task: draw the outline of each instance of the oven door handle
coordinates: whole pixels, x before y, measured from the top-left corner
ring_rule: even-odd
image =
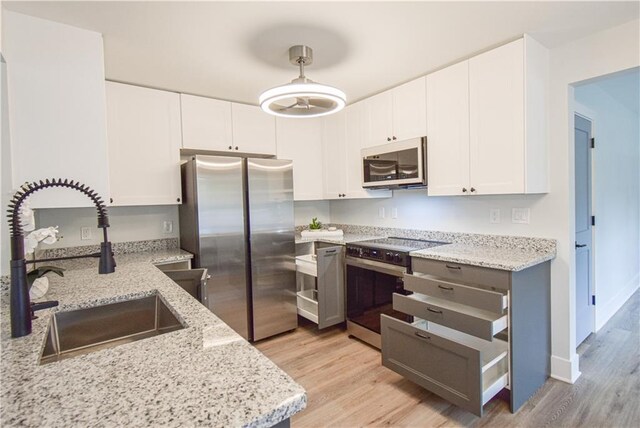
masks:
[[[406,267],[383,263],[370,260],[366,259],[361,259],[348,256],[345,259],[347,265],[357,267],[364,269],[370,270],[398,277],[402,278],[407,271]]]

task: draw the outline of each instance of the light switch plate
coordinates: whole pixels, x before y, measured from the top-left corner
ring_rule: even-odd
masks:
[[[173,229],[173,222],[171,221],[164,221],[163,224],[163,231],[165,234],[169,234],[172,233]]]
[[[385,219],[385,208],[383,207],[379,207],[378,214],[379,218]]]
[[[495,224],[501,223],[501,213],[500,209],[494,208],[495,209],[490,209],[490,214],[489,219],[490,223]]]
[[[395,207],[393,207],[391,212],[391,216],[393,219],[397,219],[398,217],[398,209]]]
[[[530,222],[530,209],[528,208],[513,208],[512,211],[512,223],[525,224],[529,224]]]
[[[91,240],[92,238],[92,232],[91,227],[81,227],[81,240]]]

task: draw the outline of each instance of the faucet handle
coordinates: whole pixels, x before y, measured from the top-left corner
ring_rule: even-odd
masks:
[[[59,305],[59,301],[43,301],[45,302],[40,302],[36,303],[32,302],[31,305],[31,320],[36,319],[39,317],[35,316],[35,311],[46,309],[58,306]]]

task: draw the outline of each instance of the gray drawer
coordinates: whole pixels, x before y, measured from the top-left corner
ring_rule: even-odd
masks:
[[[511,272],[456,263],[413,257],[412,260],[412,272],[427,274],[458,282],[482,285],[487,287],[505,290],[509,290]]]
[[[418,274],[405,274],[404,279],[404,288],[411,291],[458,303],[471,306],[484,310],[498,313],[502,313],[508,306],[508,298],[505,293],[487,290],[480,288],[463,285],[447,281],[430,275]]]
[[[424,295],[416,294],[405,296],[394,292],[393,297],[393,309],[429,321],[487,340],[493,340],[493,336],[507,327],[507,315],[498,314]]]
[[[411,324],[387,316],[381,315],[382,364],[428,390],[481,417],[483,405],[487,402],[508,384],[508,343],[501,341],[488,342],[423,321]]]

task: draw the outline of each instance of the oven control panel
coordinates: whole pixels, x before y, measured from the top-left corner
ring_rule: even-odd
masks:
[[[396,252],[389,250],[373,248],[352,246],[347,246],[347,255],[353,257],[374,260],[390,264],[402,266],[410,266],[410,258],[406,252]]]

